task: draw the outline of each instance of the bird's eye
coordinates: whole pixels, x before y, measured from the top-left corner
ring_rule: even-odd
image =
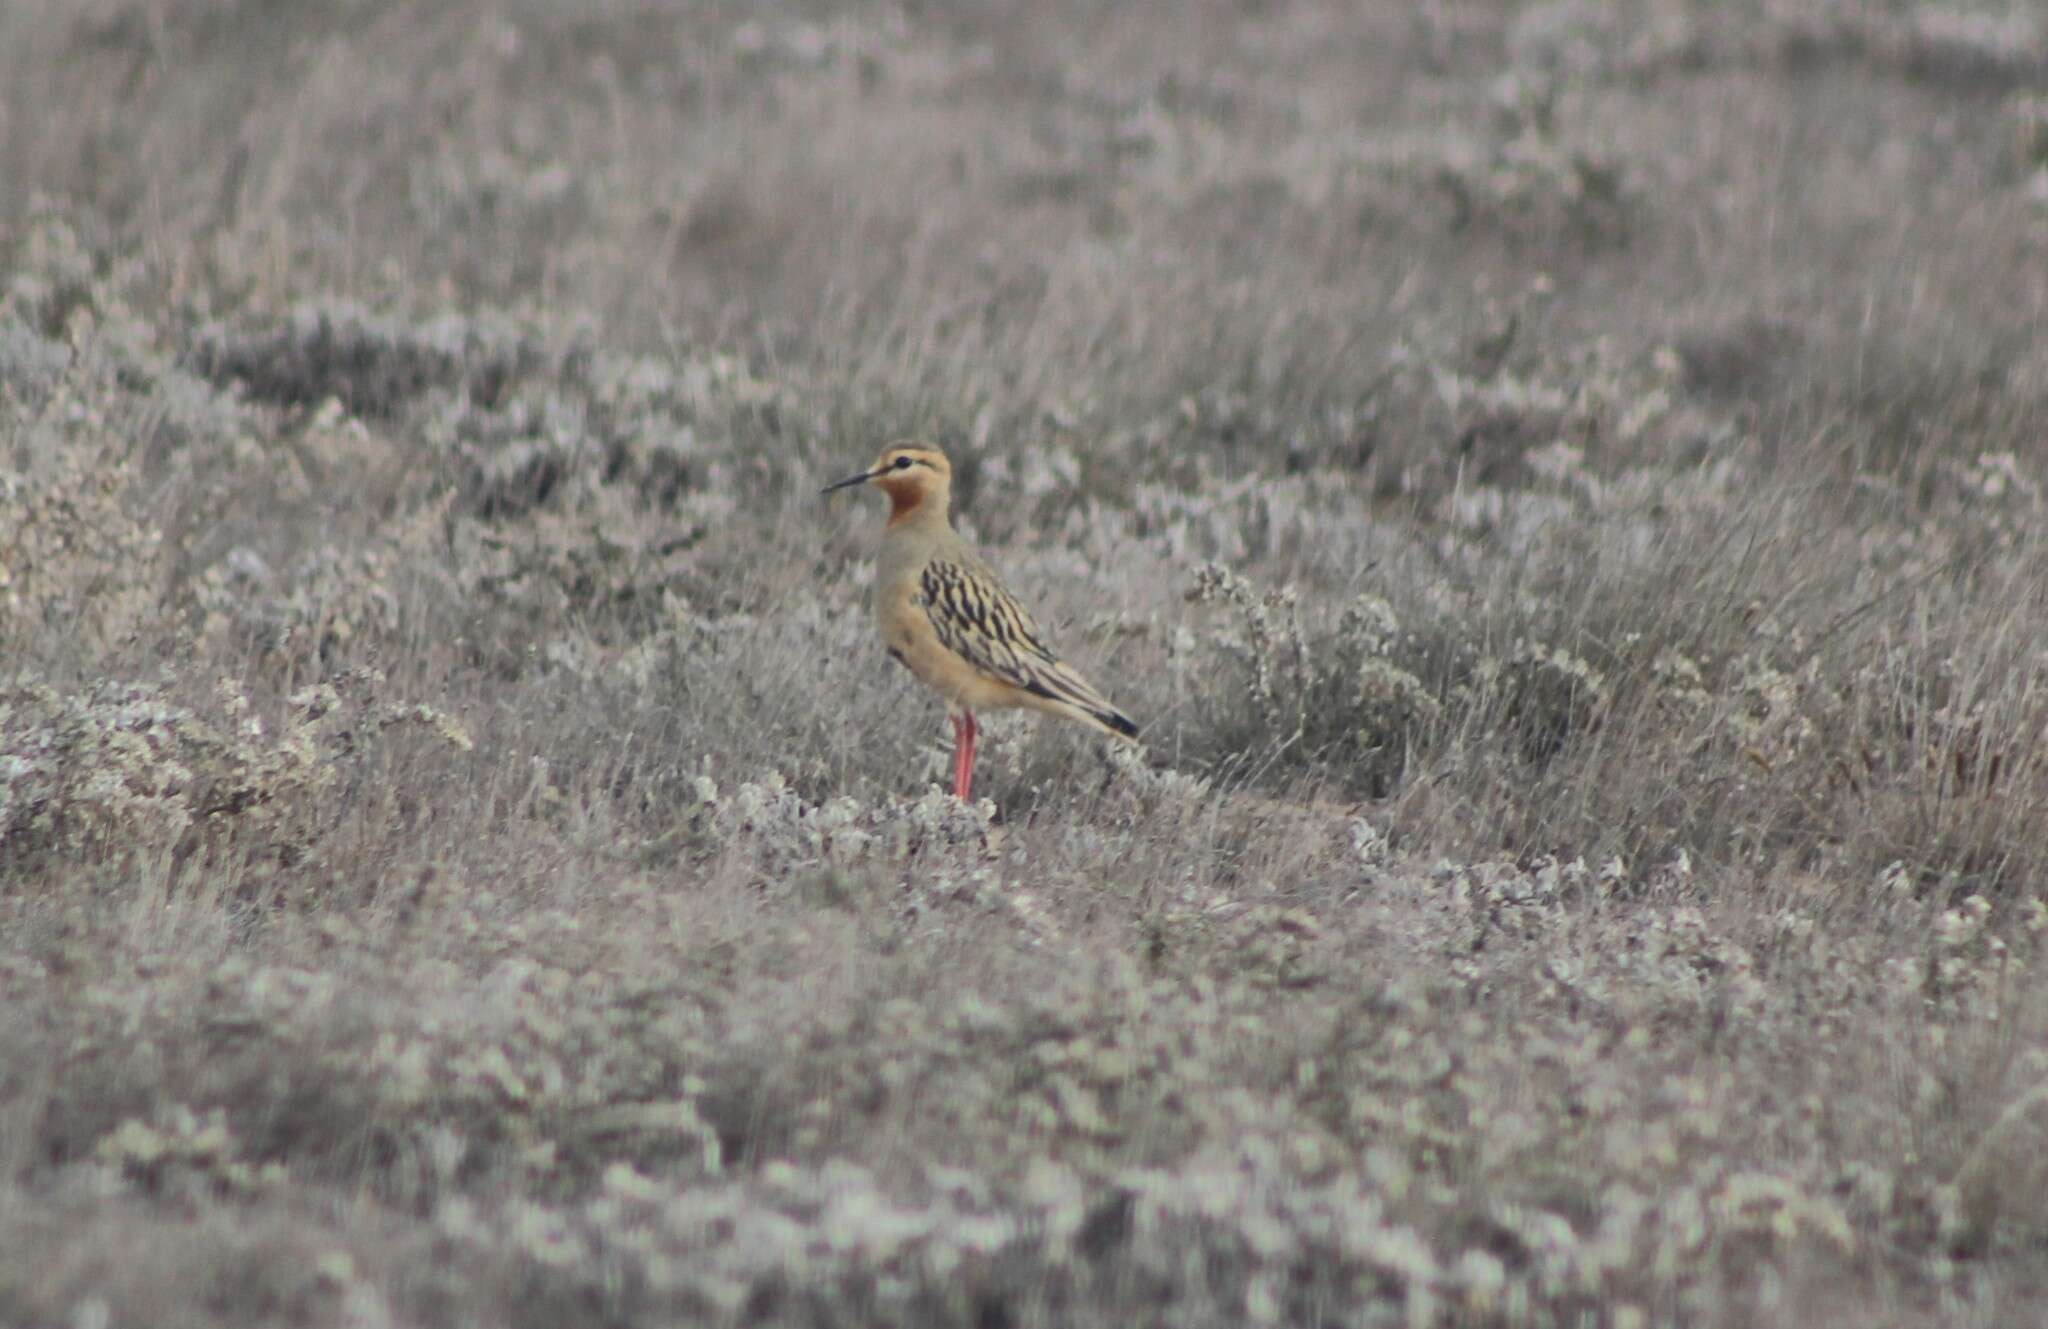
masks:
[[[910,468],[913,463],[912,459],[907,456],[899,456],[894,463],[894,469],[901,470]]]

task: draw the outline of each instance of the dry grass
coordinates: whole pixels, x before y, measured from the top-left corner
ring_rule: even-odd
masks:
[[[1502,1324],[2031,1323],[2044,1289],[2048,898],[2048,453],[2048,27],[2024,4],[1908,2],[946,7],[264,4],[111,0],[0,10],[0,1322],[31,1324]],[[816,485],[912,429],[953,448],[967,524],[1080,663],[1147,727],[1141,762],[1023,720],[993,723],[977,808],[944,799],[938,711],[882,660],[861,602],[875,512],[816,501]]]

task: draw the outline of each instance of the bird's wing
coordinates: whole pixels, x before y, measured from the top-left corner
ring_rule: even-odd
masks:
[[[1051,702],[1067,707],[1116,734],[1134,738],[1137,726],[1048,648],[1030,614],[983,567],[937,558],[922,569],[916,601],[927,615],[940,644],[985,674]]]

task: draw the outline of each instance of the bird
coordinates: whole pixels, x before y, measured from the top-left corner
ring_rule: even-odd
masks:
[[[1049,648],[1034,619],[950,524],[951,465],[943,450],[920,441],[886,446],[869,469],[826,486],[822,493],[871,484],[888,495],[890,510],[876,563],[872,611],[888,654],[944,699],[954,732],[953,793],[963,803],[970,798],[978,732],[975,711],[1023,707],[1057,715],[1132,744],[1138,740],[1138,725]]]

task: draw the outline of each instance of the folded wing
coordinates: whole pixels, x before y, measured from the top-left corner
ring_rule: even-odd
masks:
[[[933,560],[921,573],[919,600],[941,644],[980,671],[1039,698],[1047,706],[1120,737],[1136,738],[1137,726],[1046,646],[1030,614],[984,569],[949,560]]]

